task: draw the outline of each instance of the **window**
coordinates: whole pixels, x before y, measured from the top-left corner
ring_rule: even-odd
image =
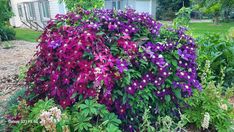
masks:
[[[19,5],[17,6],[18,8],[19,17],[23,17],[23,12],[22,5]]]
[[[35,9],[33,4],[34,3],[30,2],[26,4],[27,9],[26,7],[26,9],[29,21],[30,20],[35,20],[36,18],[35,14],[35,10],[33,9]]]
[[[41,15],[43,19],[47,19],[50,18],[49,6],[49,2],[47,1],[43,1],[39,3]]]
[[[120,6],[121,3],[120,0],[116,0],[112,2],[112,5],[113,9],[117,9],[117,10],[121,9]]]

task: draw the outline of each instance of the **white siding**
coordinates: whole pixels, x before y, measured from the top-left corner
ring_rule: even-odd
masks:
[[[112,0],[106,0],[105,3],[105,9],[112,9]]]
[[[61,6],[57,0],[49,0],[50,10],[51,18],[53,18],[58,14],[62,14],[66,12],[59,12],[61,11],[60,6]]]
[[[152,7],[151,2],[150,0],[136,0],[135,6],[135,10],[138,12],[146,12],[150,14],[151,14],[151,5]]]
[[[147,12],[153,16],[154,18],[156,14],[156,12],[157,0],[121,0],[121,6],[120,6],[122,10],[126,8],[127,7],[133,8],[134,9],[139,12]],[[114,8],[112,6],[112,0],[105,0],[105,7],[106,9],[110,9]]]
[[[156,18],[156,14],[157,4],[157,0],[152,0],[152,15],[155,19]]]
[[[128,0],[128,6],[134,9],[135,9],[135,0]]]

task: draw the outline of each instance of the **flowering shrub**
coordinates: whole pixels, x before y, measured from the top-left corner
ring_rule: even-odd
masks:
[[[197,78],[196,67],[197,69],[196,58],[196,46],[193,38],[185,34],[185,28],[175,29],[164,27],[158,22],[151,18],[149,14],[143,13],[137,13],[130,8],[125,11],[107,10],[97,10],[87,11],[80,9],[75,12],[71,12],[65,15],[57,15],[55,20],[51,20],[40,38],[40,43],[38,46],[37,58],[31,62],[32,66],[29,68],[26,79],[27,83],[30,87],[28,94],[35,94],[35,98],[29,101],[34,104],[38,99],[47,97],[52,98],[64,108],[71,106],[80,99],[93,98],[97,99],[99,103],[105,104],[109,111],[115,112],[123,122],[123,129],[136,130],[142,121],[142,116],[146,107],[150,108],[151,117],[150,120],[156,121],[156,114],[175,114],[182,102],[181,98],[192,96],[194,88],[201,90],[201,86]]]

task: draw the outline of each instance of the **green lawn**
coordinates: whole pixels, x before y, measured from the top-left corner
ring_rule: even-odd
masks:
[[[221,23],[217,25],[212,24],[214,23],[209,23],[205,22],[207,23],[191,23],[189,27],[190,28],[190,32],[194,35],[196,36],[206,33],[216,33],[220,34],[225,35],[227,34],[229,29],[231,28],[229,27],[234,27],[234,22],[226,23]]]
[[[36,39],[40,36],[42,32],[36,31],[30,29],[22,28],[15,28],[16,34],[16,39],[19,40],[23,40],[32,42],[36,42]]]
[[[212,23],[207,23],[203,22],[205,23],[191,23],[189,27],[189,32],[196,37],[197,36],[201,35],[205,33],[216,33],[220,34],[225,35],[227,34],[230,27],[234,27],[234,22],[226,23],[221,23],[217,25],[215,25]],[[16,34],[16,39],[19,40],[23,40],[32,42],[36,42],[36,40],[40,35],[43,32],[35,31],[30,29],[22,28],[15,28]]]

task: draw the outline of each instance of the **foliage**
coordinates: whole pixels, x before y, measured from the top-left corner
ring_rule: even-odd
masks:
[[[9,1],[7,0],[1,0],[0,3],[0,17],[1,15],[0,20],[0,28],[1,28],[6,25],[6,24],[8,21],[13,15],[13,13],[12,13],[10,8]]]
[[[208,63],[205,67],[204,73],[202,77],[203,86],[204,88],[203,92],[194,92],[194,96],[186,100],[189,106],[189,109],[185,109],[185,114],[188,119],[190,123],[194,123],[198,128],[201,128],[203,120],[205,113],[210,115],[210,122],[207,123],[211,125],[208,127],[212,130],[217,129],[215,130],[222,131],[231,131],[232,120],[234,116],[233,111],[233,106],[229,104],[226,98],[222,97],[223,92],[222,91],[222,84],[215,85],[211,78],[212,73],[211,72],[209,68],[209,63],[207,62]],[[219,82],[222,83],[222,82],[223,81]]]
[[[188,121],[187,117],[184,115],[180,115],[180,117],[181,119],[177,122],[173,120],[174,119],[169,116],[161,117],[158,118],[157,123],[159,128],[159,132],[167,132],[172,131],[170,132],[174,131],[172,132],[179,131],[177,132],[185,131],[185,129],[184,128]]]
[[[26,90],[26,88],[21,88],[8,98],[8,100],[6,104],[7,104],[6,109],[10,109],[12,106],[17,105],[18,105],[18,99],[24,98]]]
[[[226,21],[229,21],[230,17],[230,13],[231,13],[234,7],[234,0],[221,0],[222,6],[222,12],[224,13],[222,13],[224,17],[225,22]]]
[[[82,7],[83,9],[90,10],[96,8],[102,8],[104,5],[104,0],[60,0],[60,2],[64,2],[66,5],[66,7],[70,10],[74,10],[78,8],[76,7]]]
[[[85,103],[76,103],[73,107],[71,112],[70,110],[71,115],[71,119],[72,129],[74,129],[74,131],[86,131],[90,130],[98,132],[99,131],[116,132],[120,132],[119,128],[118,127],[121,122],[117,117],[115,114],[111,113],[106,109],[105,105],[98,104],[95,100],[90,100],[88,99],[83,102]]]
[[[234,59],[234,41],[226,39],[223,39],[220,35],[216,34],[207,34],[203,36],[202,36],[197,39],[198,47],[198,55],[199,73],[202,74],[204,70],[204,66],[205,66],[207,60],[210,61],[210,71],[214,73],[213,77],[214,75],[213,79],[218,80],[220,80],[221,74],[221,69],[225,67],[225,71],[224,72],[225,76],[224,81],[224,86],[229,87],[231,87],[234,80],[234,64],[232,60]]]
[[[46,99],[47,100],[40,100],[32,106],[29,106],[24,99],[20,100],[19,99],[19,104],[15,105],[14,105],[11,107],[9,112],[7,112],[7,116],[6,117],[8,121],[8,125],[9,125],[13,132],[22,131],[43,131],[44,129],[44,128],[40,123],[40,114],[47,110],[48,110],[54,106],[55,106],[54,102],[55,101]]]
[[[6,26],[2,26],[1,28],[0,26],[0,40],[4,41],[13,40],[15,39],[15,35],[16,35],[15,31],[11,28]]]
[[[32,106],[25,105],[25,100],[21,100],[18,105],[13,106],[8,113],[7,117],[10,121],[19,122],[16,124],[10,124],[12,131],[43,131],[45,130],[50,132],[55,131],[61,132],[66,130],[69,131],[88,131],[90,130],[94,132],[104,131],[107,132],[120,132],[119,128],[120,121],[115,114],[109,112],[104,105],[99,104],[94,100],[87,99],[87,100],[76,103],[74,106],[63,111],[62,111],[55,105],[53,100],[49,100],[40,100]]]
[[[229,30],[228,37],[229,35],[230,39],[234,40],[234,27],[231,27]]]
[[[142,115],[143,122],[140,126],[140,132],[144,132],[149,131],[147,132],[152,132],[156,130],[154,127],[153,125],[152,127],[152,124],[150,120],[150,110],[149,109],[145,109],[143,116]]]
[[[14,47],[12,43],[13,42],[8,41],[4,41],[6,42],[1,43],[2,48],[5,49],[10,49]]]
[[[100,103],[105,105],[110,111],[115,113],[122,120],[121,129],[131,131],[138,130],[146,107],[152,107],[149,114],[154,118],[149,118],[153,124],[156,120],[158,115],[169,115],[174,117],[173,113],[178,112],[178,106],[183,105],[183,98],[191,96],[193,89],[202,89],[197,77],[196,70],[197,66],[196,61],[196,46],[192,37],[185,34],[185,28],[174,29],[166,27],[162,27],[162,24],[151,18],[149,14],[140,14],[131,9],[125,11],[107,10],[100,10],[96,9],[91,11],[80,9],[79,12],[71,12],[65,15],[57,15],[56,20],[50,21],[44,32],[40,38],[39,50],[36,54],[37,56],[35,60],[31,61],[31,65],[28,71],[26,80],[29,87],[29,94],[35,94],[35,99],[28,101],[32,104],[38,100],[48,97],[53,99],[64,108],[71,107],[77,102],[84,99],[91,98],[95,98]]]
[[[158,6],[158,10],[156,16],[159,18],[157,19],[167,20],[171,20],[175,18],[176,16],[175,17],[176,12],[177,12],[183,7],[189,7],[190,5],[190,0],[159,0],[158,2],[157,0]]]
[[[21,80],[25,80],[26,76],[26,75],[28,68],[27,66],[20,66],[19,69],[18,79]]]
[[[220,14],[221,16],[221,11],[223,10],[224,12],[228,12],[227,14],[228,16],[231,11],[231,10],[234,6],[234,0],[193,0],[193,4],[195,5],[195,8],[203,12],[208,14],[212,14],[214,19],[214,23],[217,24],[219,20]],[[225,14],[226,16],[226,13]]]
[[[13,29],[7,26],[9,19],[13,16],[13,12],[12,14],[9,4],[9,1],[7,0],[1,0],[0,3],[0,17],[1,15],[0,20],[0,42],[3,41],[11,40],[15,39],[15,33]]]
[[[192,10],[189,8],[183,7],[176,13],[176,17],[173,21],[174,25],[178,27],[179,26],[187,26],[188,27],[191,17],[190,17]]]
[[[214,0],[193,0],[194,6],[195,4],[195,9],[201,10],[200,11],[208,14],[212,14],[214,18],[214,22],[217,24],[218,23],[218,19],[220,18],[218,18],[220,15],[222,5],[221,5],[220,1]]]

